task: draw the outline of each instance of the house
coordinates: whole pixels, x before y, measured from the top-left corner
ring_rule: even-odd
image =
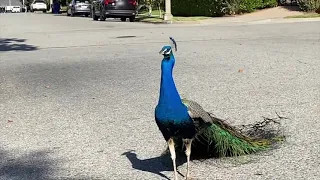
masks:
[[[0,11],[1,13],[6,12],[12,12],[12,11],[14,8],[15,7],[17,8],[18,6],[21,10],[22,6],[22,3],[18,0],[0,0]]]

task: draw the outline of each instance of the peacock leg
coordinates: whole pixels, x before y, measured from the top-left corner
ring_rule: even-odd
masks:
[[[174,142],[172,138],[171,138],[167,141],[169,148],[170,152],[172,161],[173,162],[174,172],[174,180],[178,180],[177,174],[176,163],[176,156]]]
[[[190,171],[189,173],[190,165],[190,160],[191,150],[192,140],[194,139],[183,139],[184,143],[186,147],[186,149],[185,153],[187,157],[187,167],[186,180],[188,180],[190,177]]]

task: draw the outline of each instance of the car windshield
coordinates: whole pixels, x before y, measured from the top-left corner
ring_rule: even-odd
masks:
[[[33,3],[46,3],[42,0],[37,0]]]
[[[76,4],[79,3],[87,3],[88,5],[89,1],[87,0],[76,0]]]

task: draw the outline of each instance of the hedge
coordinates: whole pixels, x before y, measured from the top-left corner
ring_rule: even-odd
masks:
[[[277,0],[172,0],[172,14],[176,16],[222,16],[226,14],[237,14],[241,13],[252,12],[258,9],[273,7],[277,6]]]
[[[297,0],[297,2],[299,6],[300,9],[307,12],[319,10],[317,9],[320,9],[320,0]]]

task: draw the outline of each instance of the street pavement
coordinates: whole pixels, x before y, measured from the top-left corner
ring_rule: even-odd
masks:
[[[263,120],[262,116],[272,118],[276,117],[276,112],[288,118],[281,123],[288,140],[277,149],[265,153],[235,158],[209,159],[203,161],[193,160],[191,164],[191,176],[195,179],[263,180],[268,179],[286,180],[319,179],[320,175],[320,107],[320,21],[309,22],[271,21],[210,24],[151,24],[124,22],[109,19],[104,22],[94,21],[85,17],[72,17],[38,13],[0,14],[0,179],[34,180],[45,179],[173,179],[170,157],[161,157],[161,153],[165,150],[166,144],[154,121],[154,111],[158,98],[160,78],[160,64],[162,57],[158,53],[162,46],[169,43],[169,35],[176,39],[178,48],[174,73],[174,78],[181,96],[197,101],[205,109],[235,125],[247,124]],[[183,175],[186,171],[186,163],[177,168]]]

